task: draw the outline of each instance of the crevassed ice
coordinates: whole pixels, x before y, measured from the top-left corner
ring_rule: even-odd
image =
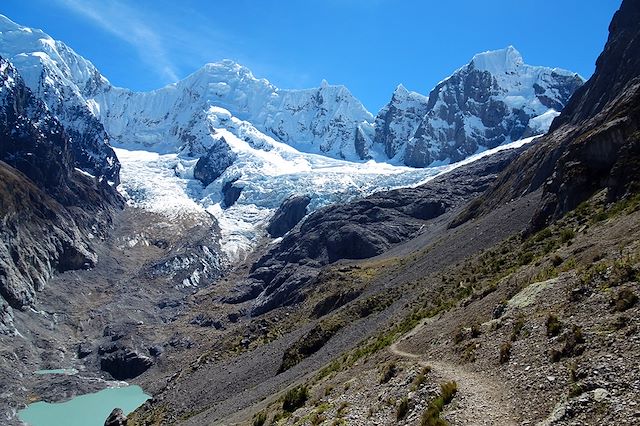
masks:
[[[130,205],[172,217],[183,215],[196,215],[206,212],[216,217],[222,232],[221,246],[229,262],[241,260],[251,251],[265,234],[265,224],[285,198],[295,194],[309,194],[312,198],[309,208],[311,212],[328,205],[372,194],[377,191],[424,184],[436,176],[501,150],[521,146],[534,140],[529,138],[477,154],[459,163],[426,169],[416,169],[374,162],[362,163],[353,163],[312,154],[301,153],[286,145],[275,142],[272,150],[266,151],[251,147],[249,143],[224,130],[220,130],[232,149],[238,156],[236,161],[221,177],[206,188],[193,178],[193,168],[197,160],[181,157],[176,154],[161,154],[153,152],[115,149],[122,164],[120,190]],[[224,182],[235,180],[243,189],[238,201],[230,208],[223,208],[221,190]]]

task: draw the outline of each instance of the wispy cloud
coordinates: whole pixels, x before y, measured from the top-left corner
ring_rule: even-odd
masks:
[[[313,81],[307,73],[290,66],[284,66],[276,62],[262,49],[256,49],[254,40],[248,39],[239,31],[229,29],[224,15],[212,13],[203,13],[203,9],[186,2],[179,6],[180,13],[175,13],[174,3],[157,1],[97,0],[53,0],[59,5],[87,20],[133,47],[137,52],[140,58],[159,78],[163,84],[174,82],[199,68],[208,62],[214,62],[225,58],[235,60],[252,69],[257,76],[267,78],[285,87],[305,87],[311,84],[319,84],[319,81]],[[316,0],[320,1],[348,1],[359,2],[372,1],[377,2],[386,0]]]
[[[170,81],[176,81],[178,77],[177,68],[173,62],[162,38],[146,21],[141,15],[139,11],[120,1],[80,0],[55,0],[61,5],[91,20],[105,30],[134,47],[142,60],[146,62],[159,76]]]

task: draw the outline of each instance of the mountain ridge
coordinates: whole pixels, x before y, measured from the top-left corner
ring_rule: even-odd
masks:
[[[555,109],[559,110],[582,80],[575,74],[564,70],[525,65],[521,55],[512,46],[500,50],[479,53],[467,64],[439,83],[427,97],[412,91],[408,96],[397,86],[389,103],[374,116],[344,86],[323,84],[316,88],[302,89],[279,89],[263,78],[255,78],[249,69],[230,60],[208,63],[181,80],[150,92],[137,92],[113,86],[94,66],[61,42],[53,40],[42,31],[23,27],[3,16],[4,35],[0,39],[0,52],[17,59],[19,69],[28,71],[26,81],[35,89],[37,69],[60,68],[53,74],[62,75],[59,84],[70,85],[73,96],[100,121],[116,146],[136,143],[148,148],[171,150],[179,149],[188,154],[201,155],[210,143],[206,128],[192,133],[189,125],[204,119],[203,114],[209,105],[226,109],[234,116],[250,123],[263,134],[290,145],[303,152],[316,153],[336,158],[360,162],[370,159],[419,167],[458,161],[479,151],[546,131],[551,119],[532,121],[533,126],[527,127],[529,120]],[[517,106],[513,108],[521,117],[515,120],[522,129],[513,131],[513,124],[491,130],[492,134],[469,143],[460,139],[461,122],[453,116],[469,109],[451,104],[448,118],[433,110],[436,100],[433,95],[464,69],[481,60],[490,76],[484,96],[497,96],[495,91],[489,92],[492,84],[504,92],[500,82],[508,60],[510,70],[523,68],[543,70],[548,81],[534,81],[541,93],[548,92],[547,88],[562,87],[561,93],[551,93],[549,106],[523,110]],[[451,129],[444,137],[435,125],[445,117]],[[156,134],[159,127],[169,136],[170,143]],[[463,127],[479,120],[475,111]],[[527,93],[528,102],[544,97]],[[450,89],[459,92],[456,96],[469,96],[464,90]],[[192,141],[199,145],[194,152],[189,145]],[[1,39],[11,38],[13,48]],[[453,151],[446,146],[454,141],[456,146]],[[469,134],[462,139],[475,137]]]

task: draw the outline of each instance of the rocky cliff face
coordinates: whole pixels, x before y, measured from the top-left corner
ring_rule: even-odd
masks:
[[[420,123],[427,113],[429,109],[428,104],[428,97],[419,94],[415,92],[410,92],[401,85],[399,85],[394,92],[390,102],[380,110],[375,119],[375,130],[374,143],[383,147],[385,155],[389,158],[393,158],[401,152],[408,141],[412,138]]]
[[[599,190],[606,189],[608,201],[612,201],[638,192],[640,179],[640,75],[640,3],[633,1],[624,1],[611,22],[609,37],[603,52],[597,60],[595,74],[573,96],[560,116],[554,121],[551,132],[504,172],[496,183],[483,197],[483,203],[477,203],[465,214],[464,219],[486,211],[501,203],[543,187],[543,201],[532,223],[532,229],[538,229],[572,209]]]
[[[3,219],[0,228],[0,308],[4,316],[0,329],[11,333],[11,308],[23,309],[33,303],[37,291],[42,289],[54,272],[92,267],[98,259],[89,246],[89,238],[99,237],[111,221],[110,210],[121,202],[113,186],[105,178],[92,176],[79,168],[82,160],[78,159],[65,129],[44,104],[34,98],[17,71],[7,60],[0,58],[0,175],[0,214]]]
[[[227,143],[222,136],[220,139],[214,140],[212,146],[208,149],[207,153],[198,160],[194,168],[194,178],[202,182],[203,186],[207,186],[223,174],[226,169],[235,161],[236,156],[230,149]]]
[[[512,47],[501,50],[477,54],[470,63],[436,86],[431,92],[426,106],[427,112],[419,124],[411,139],[407,141],[403,159],[405,164],[416,167],[424,167],[434,163],[451,163],[459,161],[480,150],[488,149],[529,136],[546,132],[552,120],[563,108],[571,95],[583,82],[581,76],[564,70],[525,65],[519,52]]]

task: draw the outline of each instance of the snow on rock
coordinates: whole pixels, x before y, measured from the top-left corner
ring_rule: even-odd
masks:
[[[427,100],[414,96],[409,102],[399,103],[395,93],[391,101],[376,117],[376,145],[384,146],[385,153],[396,162],[415,167],[424,167],[457,162],[479,151],[488,149],[533,135],[543,134],[547,131],[554,115],[562,109],[574,91],[585,82],[579,75],[562,69],[527,65],[518,51],[513,46],[504,49],[476,54],[469,63],[441,82],[432,90]],[[425,112],[419,120],[415,121],[416,111]]]
[[[119,167],[115,154],[107,143],[109,138],[102,125],[92,113],[87,104],[85,96],[95,88],[110,84],[91,63],[78,55],[63,43],[56,41],[40,30],[22,27],[0,14],[0,55],[13,63],[34,95],[42,100],[48,108],[64,126],[66,132],[70,138],[74,160],[78,167],[90,174],[117,183]]]
[[[102,87],[91,93],[91,99],[99,108],[99,117],[112,138],[114,145],[146,149],[150,147],[155,151],[170,152],[180,151],[193,155],[202,155],[208,143],[208,129],[197,126],[197,122],[204,120],[213,109],[228,111],[228,118],[232,116],[251,123],[257,131],[286,143],[303,152],[316,153],[354,161],[361,160],[355,149],[356,132],[359,125],[367,125],[373,118],[360,102],[343,86],[324,85],[320,88],[300,90],[280,90],[264,79],[255,78],[249,69],[229,60],[208,64],[183,80],[153,92],[139,93],[112,87]]]
[[[392,159],[398,154],[402,155],[404,146],[409,139],[414,135],[416,130],[422,119],[428,111],[428,97],[409,91],[400,84],[394,92],[390,101],[377,115],[375,119],[375,130],[374,143],[382,147],[387,158]]]
[[[549,129],[553,120],[561,113],[553,109],[550,109],[544,113],[534,117],[529,120],[528,125],[529,128],[533,134],[540,135],[546,133]]]

